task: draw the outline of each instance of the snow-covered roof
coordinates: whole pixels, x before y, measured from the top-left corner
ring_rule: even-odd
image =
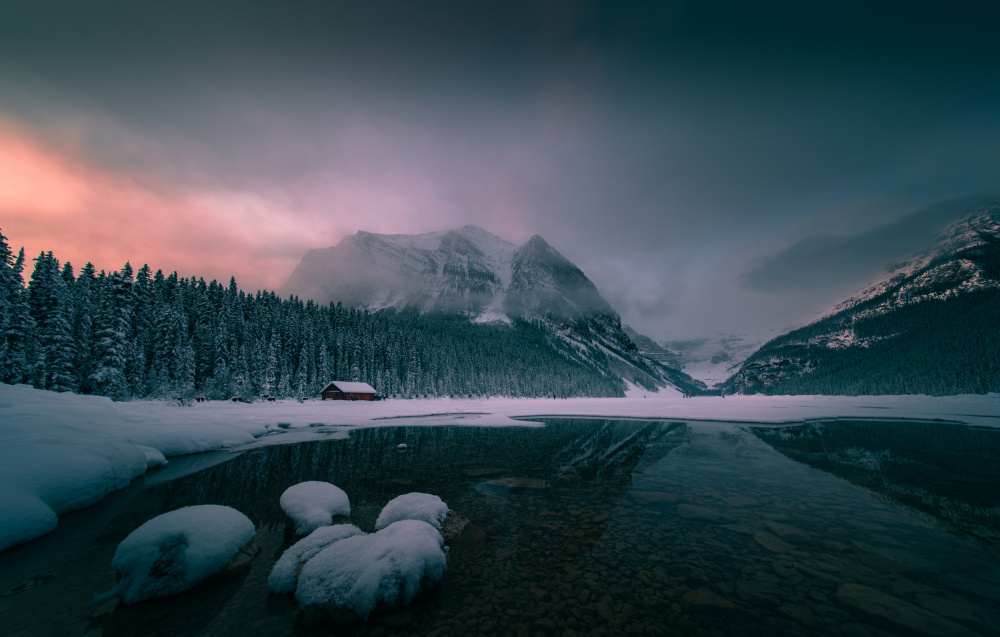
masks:
[[[369,393],[376,394],[376,390],[367,383],[359,382],[331,381],[322,391],[324,392],[332,390],[337,390],[346,393]]]

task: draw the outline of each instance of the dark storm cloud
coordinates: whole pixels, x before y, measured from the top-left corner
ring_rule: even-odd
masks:
[[[882,271],[890,260],[908,256],[928,246],[935,233],[979,204],[1000,201],[996,196],[976,196],[949,200],[903,216],[891,222],[857,234],[830,234],[809,236],[782,250],[759,260],[742,278],[747,285],[765,291],[789,291],[807,288],[833,288],[873,277]]]
[[[225,189],[258,193],[317,229],[317,248],[352,230],[415,232],[475,222],[516,241],[539,232],[587,272],[626,318],[656,336],[686,336],[708,324],[726,330],[735,315],[755,317],[748,330],[785,322],[791,307],[835,301],[801,295],[803,282],[785,272],[790,266],[814,284],[847,284],[879,265],[880,249],[897,252],[935,230],[930,221],[880,236],[872,227],[890,225],[923,203],[993,188],[1000,184],[1000,84],[995,82],[1000,6],[989,3],[849,2],[257,2],[40,1],[0,4],[0,116],[15,120],[55,147],[66,145],[99,165],[160,189]],[[854,233],[848,202],[881,198],[896,204],[871,211]],[[820,256],[806,269],[804,253]]]

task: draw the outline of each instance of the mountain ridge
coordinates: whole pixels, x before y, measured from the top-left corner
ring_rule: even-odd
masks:
[[[771,340],[745,360],[739,370],[722,385],[725,390],[747,393],[892,394],[924,393],[935,395],[1000,391],[1000,338],[995,327],[1000,311],[1000,202],[990,201],[972,207],[958,220],[939,232],[933,246],[887,268],[886,273],[812,323]]]

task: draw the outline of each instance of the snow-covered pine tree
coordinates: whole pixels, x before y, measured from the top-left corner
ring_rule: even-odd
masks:
[[[276,333],[272,333],[268,347],[267,356],[264,365],[263,379],[261,385],[261,396],[267,397],[273,395],[276,390],[276,383],[278,360],[278,338]]]
[[[290,365],[286,351],[285,355],[281,356],[281,364],[278,383],[276,391],[276,397],[281,398],[288,398],[292,394]]]
[[[94,392],[120,401],[129,398],[129,389],[126,380],[126,341],[128,329],[120,302],[102,271],[99,281],[98,292],[95,299],[99,309],[94,326],[94,368],[89,377]]]
[[[195,331],[193,339],[193,345],[195,352],[195,373],[196,385],[201,387],[213,376],[215,355],[215,334],[217,330],[218,312],[211,300],[209,289],[203,279],[199,279],[196,292],[195,311]]]
[[[249,357],[246,344],[240,347],[239,354],[236,358],[233,373],[233,386],[234,394],[243,400],[248,401],[252,400],[253,394],[251,384],[249,377],[250,373],[249,368]]]
[[[29,307],[39,331],[40,353],[41,366],[37,371],[35,383],[37,387],[54,391],[74,391],[77,387],[73,364],[75,357],[71,327],[67,318],[68,306],[66,285],[59,271],[59,264],[50,251],[37,256],[29,290]]]
[[[12,301],[20,291],[15,281],[13,270],[14,258],[5,237],[0,229],[0,370],[0,379],[4,380],[12,364],[10,357],[10,347],[8,341],[8,336],[13,316]]]
[[[305,398],[307,390],[308,376],[306,368],[308,359],[305,344],[303,344],[300,353],[294,381],[294,390],[296,399],[301,401]]]
[[[75,281],[72,285],[75,310],[73,322],[73,336],[76,350],[75,371],[78,381],[78,385],[82,393],[93,393],[89,377],[95,368],[94,351],[94,338],[93,317],[95,306],[96,280],[95,269],[92,263],[88,262],[81,270]]]

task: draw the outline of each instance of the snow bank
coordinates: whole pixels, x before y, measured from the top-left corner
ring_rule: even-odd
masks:
[[[25,542],[53,531],[57,527],[57,513],[40,498],[26,490],[22,490],[10,485],[4,485],[0,491],[0,502],[3,506],[0,510],[0,550]]]
[[[333,543],[307,562],[301,570],[295,598],[303,605],[327,605],[347,608],[366,619],[380,601],[393,606],[409,603],[424,584],[439,581],[447,564],[440,532],[425,522],[414,520],[401,520],[371,535],[358,535]]]
[[[449,510],[447,506],[438,496],[422,493],[413,492],[396,497],[385,505],[376,522],[376,529],[383,529],[400,520],[421,520],[431,525],[439,531],[443,521],[447,515]]]
[[[119,421],[108,400],[38,391],[26,386],[0,385],[0,528],[0,550],[51,532],[57,525],[57,515],[93,504],[111,492],[127,486],[131,480],[145,472],[148,462],[145,453],[134,445],[119,440],[109,433],[108,422]]]
[[[282,493],[279,503],[282,509],[295,523],[296,533],[303,535],[308,534],[320,527],[330,525],[334,516],[350,516],[350,506],[347,494],[339,488],[327,482],[309,481],[291,486]]]
[[[297,570],[300,564],[307,561],[329,545],[352,536],[364,534],[355,526],[347,524],[320,527],[307,536],[294,544],[286,550],[275,564],[268,579],[268,585],[271,591],[278,593],[289,593],[295,590],[297,583]]]
[[[113,491],[123,488],[150,467],[166,465],[166,456],[203,451],[252,442],[254,438],[246,429],[217,425],[166,425],[149,421],[142,424],[126,422],[108,398],[37,390],[28,386],[0,384],[0,550],[36,538],[53,530],[57,524],[57,516],[96,503]]]
[[[112,567],[121,574],[121,580],[111,591],[96,597],[95,602],[118,596],[127,604],[184,591],[226,567],[241,548],[255,537],[255,527],[251,520],[235,509],[217,504],[184,507],[158,516],[144,523],[121,542],[112,561]]]

